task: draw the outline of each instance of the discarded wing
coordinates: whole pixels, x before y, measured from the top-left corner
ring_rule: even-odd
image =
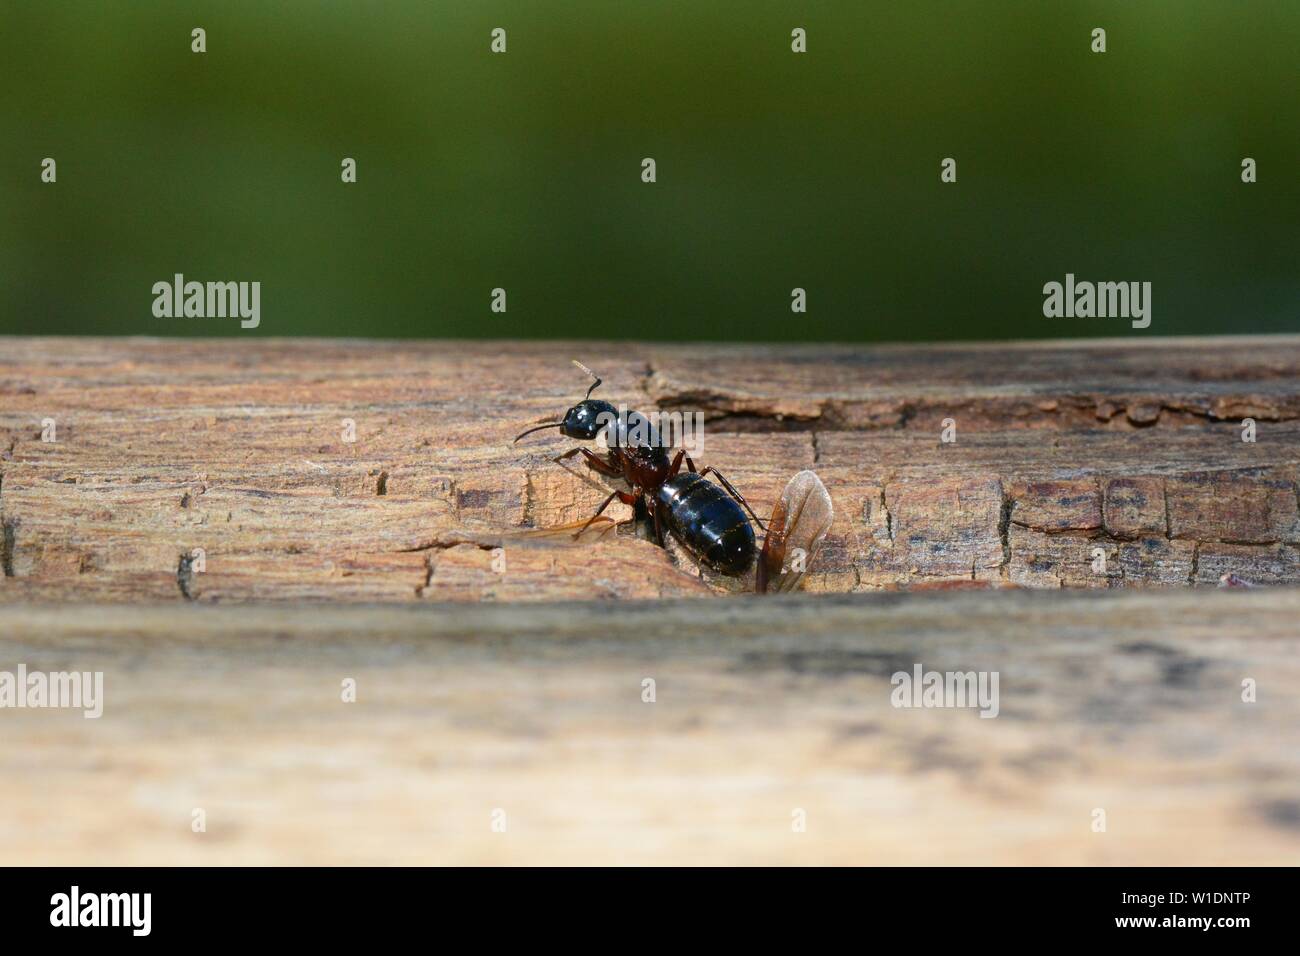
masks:
[[[582,520],[551,527],[521,530],[505,536],[509,538],[529,540],[543,540],[552,539],[558,542],[570,541],[593,542],[602,540],[619,524],[614,519],[600,515],[593,521]]]
[[[833,520],[833,504],[825,486],[813,471],[801,471],[790,480],[773,510],[757,570],[756,586],[759,593],[770,591],[787,592],[796,588],[821,546]]]

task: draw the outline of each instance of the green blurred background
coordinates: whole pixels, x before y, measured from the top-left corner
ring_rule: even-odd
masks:
[[[540,0],[529,2],[109,2],[5,3],[0,41],[0,333],[553,337],[743,340],[901,340],[1298,331],[1300,324],[1300,1],[1053,2],[1004,0],[763,2]],[[1069,271],[1081,279],[1152,281],[1153,325],[1140,333],[1120,319],[1044,319],[1041,286]],[[262,326],[242,332],[236,319],[154,319],[151,285],[178,272],[200,280],[261,280]],[[808,314],[790,313],[790,289],[808,289]],[[508,313],[489,312],[490,289],[508,289]],[[958,159],[958,183],[939,182],[942,157]],[[489,31],[508,30],[508,53],[491,54]],[[790,52],[790,30],[807,29],[809,53]],[[206,28],[208,53],[190,53],[190,30]],[[1242,157],[1258,160],[1259,182],[1241,183]],[[1108,53],[1090,52],[1090,31],[1107,28]],[[57,159],[58,183],[40,183],[40,161]],[[357,158],[358,183],[340,182],[340,161]],[[640,160],[657,159],[658,183],[641,183]]]

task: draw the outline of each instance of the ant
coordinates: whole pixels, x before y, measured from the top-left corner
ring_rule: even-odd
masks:
[[[561,422],[538,425],[517,435],[515,442],[536,431],[557,427],[564,436],[581,441],[594,441],[604,430],[608,447],[607,458],[579,445],[553,459],[559,462],[581,454],[587,467],[603,476],[625,480],[632,491],[614,490],[573,537],[585,532],[615,498],[647,514],[652,521],[656,541],[662,548],[666,529],[696,558],[715,571],[734,576],[744,574],[754,563],[757,552],[754,525],[767,533],[768,529],[729,480],[711,465],[700,472],[683,448],[671,460],[650,420],[636,411],[621,417],[613,405],[590,396],[603,382],[594,372],[575,360],[574,364],[593,379],[583,400],[568,410]],[[757,575],[757,591],[765,592],[770,575],[778,574],[778,590],[788,590],[802,575],[803,565],[792,575],[781,565],[789,530],[784,527],[787,514],[794,512],[797,520],[804,509],[802,500],[795,509],[787,500],[794,481],[773,514],[774,531],[767,534]],[[820,544],[830,520],[830,499],[817,477],[808,472],[795,477],[810,476],[825,498],[825,525],[808,543],[814,548]],[[711,475],[717,479],[716,485],[707,479]]]

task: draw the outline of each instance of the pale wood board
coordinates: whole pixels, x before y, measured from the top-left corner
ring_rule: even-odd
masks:
[[[61,710],[0,710],[0,864],[470,863],[1293,864],[1300,858],[1300,590],[1274,588],[1248,591],[964,592],[532,605],[396,604],[377,606],[13,605],[0,609],[0,668],[103,670],[106,709],[99,721]],[[982,720],[973,710],[893,708],[889,675],[919,663],[931,670],[998,670],[1000,715]],[[341,681],[358,681],[358,702],[341,702]],[[191,832],[191,812],[207,812],[207,833]],[[1244,678],[1257,681],[1257,702],[1240,699]],[[642,702],[643,679],[656,680],[656,702]],[[506,812],[506,833],[490,829],[496,808]],[[792,831],[794,810],[806,811],[807,832]],[[1106,832],[1091,829],[1097,807],[1106,810]]]

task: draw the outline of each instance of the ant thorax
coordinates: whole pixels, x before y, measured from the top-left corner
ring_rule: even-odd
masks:
[[[670,464],[667,451],[659,447],[642,446],[611,450],[611,455],[619,461],[624,473],[625,480],[634,487],[653,492],[667,480]]]
[[[604,426],[599,436],[607,448],[631,449],[644,448],[653,448],[664,449],[659,430],[654,421],[641,413],[620,407],[616,415],[602,413],[597,420]]]

